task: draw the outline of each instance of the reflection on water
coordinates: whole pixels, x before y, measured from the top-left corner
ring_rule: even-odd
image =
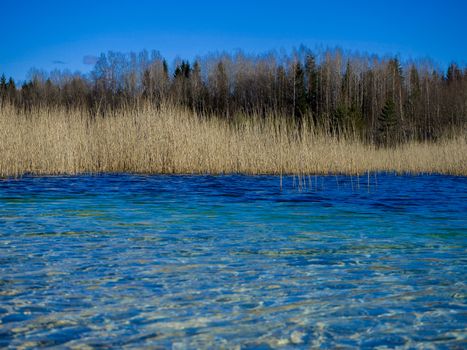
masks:
[[[467,226],[467,182],[465,177],[380,175],[359,180],[342,177],[313,177],[301,182],[311,188],[298,191],[298,179],[286,178],[281,192],[278,177],[219,176],[152,176],[106,175],[102,176],[50,177],[0,180],[0,346],[32,348],[43,346],[157,348],[264,348],[321,347],[325,348],[428,347],[462,348],[466,344],[467,308],[466,270]]]

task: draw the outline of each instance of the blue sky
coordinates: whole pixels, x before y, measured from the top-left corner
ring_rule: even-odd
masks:
[[[444,68],[453,60],[465,65],[467,60],[467,26],[465,18],[467,11],[467,0],[419,0],[363,1],[359,0],[299,1],[176,1],[71,1],[45,0],[27,1],[0,0],[2,31],[0,50],[0,71],[17,79],[24,79],[28,70],[32,67],[49,70],[54,68],[87,71],[93,66],[84,63],[83,56],[90,58],[108,50],[115,50],[124,52],[157,49],[170,61],[177,56],[187,58],[223,50],[232,51],[239,48],[251,53],[258,53],[281,48],[288,50],[303,44],[312,48],[316,46],[329,47],[339,46],[345,49],[371,53],[400,55],[401,59],[430,57]]]

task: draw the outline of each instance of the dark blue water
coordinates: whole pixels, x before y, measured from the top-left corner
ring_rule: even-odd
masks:
[[[0,180],[0,347],[61,347],[192,348],[353,348],[397,347],[406,348],[464,348],[467,340],[467,181],[466,177],[373,175],[359,178],[337,177],[285,178],[281,192],[278,177],[219,176],[153,176],[108,175],[68,177],[29,177],[18,180]]]

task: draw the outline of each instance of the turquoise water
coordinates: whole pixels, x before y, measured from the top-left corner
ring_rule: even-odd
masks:
[[[284,179],[281,192],[277,176],[149,176],[115,175],[64,177],[27,177],[17,180],[0,180],[0,347],[89,347],[266,349],[271,348],[374,348],[380,346],[408,348],[464,348],[467,343],[467,178],[443,176],[396,176],[379,174],[358,179],[346,177],[312,177],[300,182],[290,177]]]

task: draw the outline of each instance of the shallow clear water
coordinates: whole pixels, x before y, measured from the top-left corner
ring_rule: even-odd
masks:
[[[64,177],[28,177],[18,180],[0,180],[0,347],[72,346],[147,348],[274,348],[278,347],[373,348],[379,346],[417,348],[463,348],[467,340],[467,179],[463,177],[433,176],[395,176],[378,174],[358,179],[346,177],[314,177],[305,179],[306,188],[299,189],[297,179],[285,178],[281,192],[278,177],[220,176],[143,176],[121,175]]]

